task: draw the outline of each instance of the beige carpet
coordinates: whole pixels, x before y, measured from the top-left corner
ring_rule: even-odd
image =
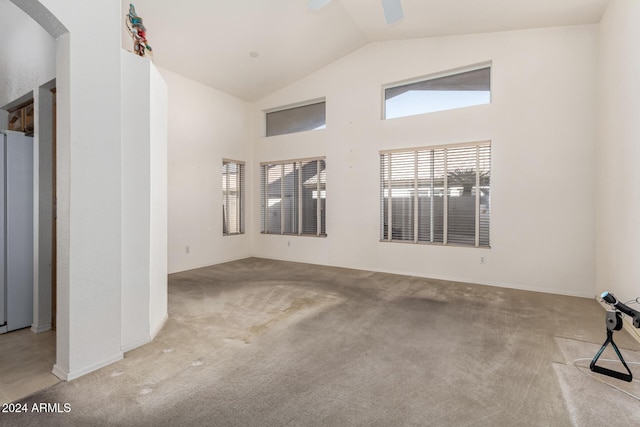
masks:
[[[170,319],[154,342],[128,353],[122,361],[68,383],[62,383],[35,394],[20,402],[69,404],[71,412],[56,414],[1,414],[0,426],[78,426],[111,425],[134,426],[481,426],[598,426],[604,414],[619,412],[635,423],[638,403],[581,373],[572,363],[576,358],[593,356],[605,338],[604,312],[594,300],[353,270],[256,259],[248,259],[170,276],[169,297]],[[615,339],[630,360],[636,360],[640,345],[621,331]]]
[[[554,364],[554,368],[560,384],[567,409],[570,415],[574,426],[602,426],[612,424],[626,426],[640,426],[640,352],[632,351],[623,348],[619,349],[633,374],[634,379],[631,383],[608,376],[591,372],[589,366],[593,357],[600,348],[601,345],[560,338],[557,341],[565,359],[563,364]],[[626,372],[613,350],[609,345],[598,361],[598,365],[621,372]],[[614,332],[614,342],[618,337],[624,332]],[[603,342],[607,335],[603,332]]]

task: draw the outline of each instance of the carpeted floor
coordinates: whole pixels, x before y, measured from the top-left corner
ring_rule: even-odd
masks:
[[[258,259],[254,258],[171,275],[169,290],[169,321],[153,343],[127,353],[124,360],[71,382],[61,383],[20,401],[32,407],[34,403],[59,403],[63,413],[0,414],[0,425],[65,426],[119,425],[128,426],[394,426],[404,425],[465,426],[599,426],[618,416],[630,425],[639,423],[640,402],[597,380],[604,379],[638,396],[638,381],[631,384],[601,376],[597,379],[587,375],[589,361],[574,361],[592,357],[605,339],[604,311],[594,300],[361,271]],[[624,332],[617,332],[614,337],[628,361],[640,361],[640,345]],[[635,377],[640,378],[640,366],[632,365]]]
[[[575,426],[603,426],[611,424],[614,419],[616,425],[633,426],[640,426],[640,401],[632,396],[640,396],[640,352],[627,350],[622,350],[623,356],[630,368],[635,379],[630,383],[606,376],[593,373],[588,369],[592,358],[600,348],[601,344],[595,344],[566,339],[558,338],[557,342],[565,358],[564,363],[553,364],[563,393],[565,405]],[[626,372],[611,347],[609,345],[596,364],[600,366],[621,372]],[[616,332],[613,337],[616,342],[620,333]]]

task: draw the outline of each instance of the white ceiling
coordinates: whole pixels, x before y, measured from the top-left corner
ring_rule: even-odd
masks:
[[[306,0],[133,0],[138,14],[144,19],[148,40],[154,51],[154,61],[157,65],[248,101],[257,100],[301,78],[372,41],[388,40],[596,23],[600,20],[609,0],[402,0],[404,19],[392,25],[386,25],[380,0],[335,0],[319,11],[308,10]],[[123,12],[128,11],[128,2],[123,2]],[[252,58],[250,52],[257,52],[260,56]]]

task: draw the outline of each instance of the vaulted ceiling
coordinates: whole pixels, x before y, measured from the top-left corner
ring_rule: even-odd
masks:
[[[381,0],[334,0],[322,9],[315,11],[308,8],[305,0],[135,0],[136,12],[144,19],[148,40],[154,51],[154,61],[157,65],[248,101],[254,101],[299,79],[370,42],[390,40],[598,23],[609,0],[401,0],[405,18],[389,26],[385,21]],[[123,12],[128,11],[128,2],[123,1]]]

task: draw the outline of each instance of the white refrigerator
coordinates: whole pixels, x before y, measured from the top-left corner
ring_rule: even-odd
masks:
[[[0,333],[6,332],[31,326],[33,319],[33,228],[34,223],[33,204],[34,199],[33,180],[33,138],[18,132],[0,131],[0,243],[0,323]]]

